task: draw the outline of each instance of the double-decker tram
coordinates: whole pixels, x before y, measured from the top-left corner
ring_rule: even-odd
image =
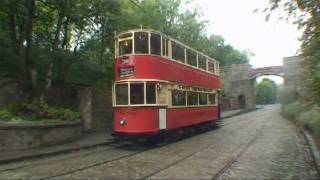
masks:
[[[218,100],[220,87],[219,68],[219,63],[215,60],[189,47],[166,35],[156,31],[139,29],[123,32],[115,36],[115,79],[113,87],[114,127],[113,134],[117,136],[132,136],[137,137],[153,136],[168,132],[215,123],[220,117],[219,104]]]

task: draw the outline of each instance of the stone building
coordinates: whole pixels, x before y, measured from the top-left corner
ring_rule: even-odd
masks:
[[[246,64],[234,64],[227,67],[222,68],[221,73],[222,96],[221,106],[222,104],[222,110],[231,109],[253,109],[255,106],[254,85],[254,81],[251,80],[249,74],[252,65]]]

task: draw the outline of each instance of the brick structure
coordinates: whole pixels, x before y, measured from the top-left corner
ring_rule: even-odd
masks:
[[[284,85],[296,88],[298,87],[300,77],[301,73],[301,68],[302,57],[298,56],[294,56],[292,57],[285,57],[283,60],[283,66],[274,66],[259,68],[253,68],[248,64],[235,64],[221,69],[222,89],[222,98],[221,100],[222,110],[239,109],[239,108],[246,109],[251,109],[255,108],[255,96],[254,87],[255,79],[260,76],[265,75],[274,75],[279,76],[284,78]]]

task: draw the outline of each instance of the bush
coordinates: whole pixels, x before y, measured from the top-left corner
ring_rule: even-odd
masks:
[[[320,110],[318,106],[314,106],[309,110],[300,114],[298,118],[298,124],[302,125],[303,126],[312,131],[312,132],[317,134],[320,135]]]
[[[293,88],[286,87],[282,87],[278,89],[278,99],[279,101],[283,106],[294,102],[297,100],[298,96],[298,95],[297,91]]]
[[[283,107],[281,112],[283,116],[289,119],[296,121],[300,114],[300,113],[304,111],[304,107],[297,101],[296,102],[289,104],[288,104],[284,106]]]
[[[44,101],[35,101],[37,102],[27,103],[15,104],[11,105],[4,109],[0,110],[0,120],[3,121],[35,121],[48,119],[67,120],[77,120],[81,118],[80,112],[63,107],[50,106]]]

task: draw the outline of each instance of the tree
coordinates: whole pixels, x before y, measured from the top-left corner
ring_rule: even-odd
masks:
[[[307,0],[309,1],[301,0],[286,1],[284,0],[270,0],[270,7],[265,10],[270,12],[268,16],[270,16],[271,12],[277,9],[282,8],[287,11],[287,19],[291,18],[295,19],[295,23],[299,25],[299,28],[304,29],[304,32],[302,38],[302,42],[301,51],[304,58],[303,65],[303,82],[302,80],[303,91],[302,95],[305,100],[310,102],[316,104],[320,105],[320,60],[319,62],[320,56],[320,12],[320,0]]]
[[[267,78],[264,78],[261,82],[256,85],[256,103],[259,104],[273,104],[276,102],[277,92],[277,86],[274,81],[271,80]]]

